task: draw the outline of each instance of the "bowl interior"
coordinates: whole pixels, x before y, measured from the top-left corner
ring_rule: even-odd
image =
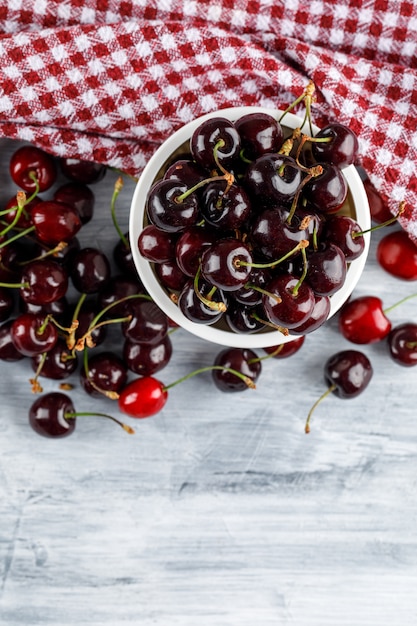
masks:
[[[147,193],[154,182],[161,177],[172,161],[189,152],[188,143],[193,131],[206,119],[220,115],[234,121],[244,115],[258,111],[272,115],[279,120],[283,111],[254,107],[239,107],[223,109],[207,114],[185,125],[168,138],[156,151],[144,169],[137,184],[132,198],[130,214],[129,231],[133,258],[140,277],[145,287],[158,306],[178,325],[199,337],[217,344],[233,347],[260,348],[273,346],[296,338],[291,335],[285,336],[280,332],[273,329],[251,334],[239,334],[230,330],[222,323],[211,326],[192,322],[186,318],[170,298],[166,290],[159,282],[153,270],[153,265],[143,258],[138,249],[137,242],[141,231],[147,223],[146,206]],[[371,223],[370,210],[365,190],[356,168],[352,165],[342,170],[348,184],[348,194],[345,204],[339,212],[350,216],[357,220],[363,230],[369,229]],[[370,237],[368,232],[364,237],[365,247],[360,257],[349,263],[346,279],[343,287],[332,296],[329,318],[335,314],[349,297],[356,285],[363,271],[369,249]],[[288,112],[284,119],[284,125],[290,131],[298,127],[303,121],[297,116]],[[318,131],[317,127],[313,126],[314,133]]]

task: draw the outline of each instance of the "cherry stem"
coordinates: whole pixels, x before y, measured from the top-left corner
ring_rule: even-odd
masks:
[[[117,419],[115,417],[105,413],[95,412],[94,413],[90,412],[66,412],[63,416],[67,419],[76,418],[81,416],[96,416],[106,418],[114,422],[120,426],[129,434],[135,434],[134,429]]]
[[[224,175],[213,176],[203,180],[193,186],[175,198],[176,203],[180,204],[190,195],[200,188],[212,182],[226,180],[228,188],[234,182],[234,178],[233,174],[226,172]]]
[[[120,192],[122,189],[124,184],[123,179],[120,175],[115,183],[110,205],[113,224],[125,248],[129,249],[130,247],[129,243],[127,239],[121,230],[116,217],[115,205]]]
[[[279,304],[282,302],[282,298],[279,296],[260,287],[256,285],[252,285],[251,283],[246,283],[243,288],[249,289],[253,289],[253,290],[273,299],[274,300]]]
[[[393,217],[385,221],[375,225],[368,229],[352,233],[352,239],[357,237],[362,236],[367,233],[373,232],[381,228],[392,224],[396,222],[400,216],[404,213],[406,203],[403,200],[400,204],[398,211]]]
[[[263,356],[258,356],[247,361],[249,363],[247,364],[252,364],[278,356],[282,351],[284,347],[284,344],[280,344],[273,352],[268,353]]]
[[[305,185],[313,178],[317,177],[323,173],[323,167],[319,164],[307,169],[307,174],[300,184],[297,190],[293,199],[289,213],[286,219],[287,224],[291,224],[292,219],[296,210],[299,198],[302,191]]]
[[[305,426],[305,433],[308,434],[310,433],[310,421],[313,413],[317,407],[321,402],[323,400],[329,395],[336,389],[336,385],[334,384],[333,384],[318,398],[309,411]]]
[[[405,297],[399,301],[395,303],[389,307],[383,310],[384,314],[390,313],[390,312],[398,306],[409,300],[410,300],[415,297],[417,297],[417,293],[415,293]]]
[[[254,312],[250,314],[252,318],[266,326],[270,327],[277,331],[281,332],[284,336],[288,336],[290,331],[286,328],[275,324],[267,320],[262,319],[257,313]],[[269,294],[266,292],[268,296],[274,297],[274,295],[273,294]],[[281,301],[277,296],[277,300]]]
[[[309,241],[304,239],[296,244],[296,246],[283,256],[275,261],[268,263],[252,263],[246,262],[240,259],[236,259],[234,262],[235,267],[247,266],[262,269],[272,268],[286,260],[298,251],[305,248],[309,245]]]
[[[204,297],[200,291],[198,285],[199,278],[201,273],[201,266],[199,266],[194,278],[194,290],[199,300],[206,306],[212,310],[216,310],[224,313],[227,309],[225,302],[220,302],[214,301],[210,299],[216,290],[215,286],[210,292],[209,297]]]
[[[417,347],[417,341],[407,341],[409,342],[405,342],[405,344],[404,344],[407,349],[411,349],[411,350]]]
[[[305,102],[306,110],[305,117],[302,126],[303,126],[308,118],[311,133],[312,135],[311,114],[311,104],[312,100],[315,90],[315,86],[313,82],[309,80],[309,82],[301,95],[292,102],[283,113],[279,119],[279,123],[281,123],[285,115],[292,110],[299,104],[304,101]]]
[[[119,398],[119,394],[115,391],[105,390],[99,387],[92,379],[89,374],[88,361],[88,351],[86,347],[84,347],[83,356],[83,365],[86,378],[89,384],[98,392],[108,398],[112,400],[116,400]]]
[[[36,394],[37,393],[42,393],[43,389],[38,380],[46,360],[47,356],[47,352],[43,352],[40,359],[38,366],[35,372],[35,376],[33,378],[29,379],[29,381],[32,387],[31,386],[32,393]]]
[[[35,226],[31,226],[21,231],[20,231],[13,236],[0,243],[0,249],[21,238],[31,233],[35,230]],[[0,233],[2,236],[5,231],[4,230],[3,233]],[[9,228],[5,229],[9,231]]]
[[[14,283],[10,283],[0,282],[0,287],[17,288],[27,288],[29,287],[29,283],[28,282]]]
[[[297,283],[292,290],[292,294],[294,297],[298,297],[298,292],[307,274],[308,266],[306,253],[305,248],[301,248],[301,252],[303,257],[303,271]]]
[[[286,139],[281,146],[280,151],[279,149],[278,154],[282,155],[289,156],[294,146],[295,141],[299,140],[301,134],[301,130],[298,126],[297,128],[293,130],[291,136]]]
[[[177,385],[187,380],[196,375],[206,372],[215,370],[219,370],[231,373],[235,375],[239,378],[246,384],[248,388],[256,389],[256,386],[252,379],[246,376],[237,370],[219,365],[214,365],[197,369],[190,373],[163,387],[163,391],[167,391]]]

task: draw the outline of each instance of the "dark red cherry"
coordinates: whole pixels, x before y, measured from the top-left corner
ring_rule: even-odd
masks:
[[[262,319],[263,309],[259,306],[246,306],[238,302],[233,299],[230,303],[224,316],[230,330],[236,333],[255,333],[266,327]]]
[[[217,180],[206,185],[201,195],[201,213],[207,223],[214,227],[223,229],[223,232],[228,230],[232,231],[242,228],[249,218],[251,213],[251,203],[247,194],[242,186],[236,184],[228,185],[225,180]]]
[[[88,394],[97,397],[103,395],[118,395],[125,385],[128,377],[127,367],[122,359],[112,351],[107,350],[93,355],[88,359],[87,372],[85,367],[80,370],[80,381],[83,388]]]
[[[162,230],[173,233],[182,231],[189,226],[194,225],[197,221],[199,209],[197,196],[193,193],[184,197],[189,188],[184,184],[174,179],[170,180],[162,179],[155,183],[149,191],[147,199],[147,214],[150,222]]]
[[[262,254],[267,259],[272,261],[280,258],[288,253],[292,250],[303,240],[309,240],[309,234],[305,228],[304,230],[296,216],[289,224],[287,220],[287,212],[274,209],[266,209],[255,219],[250,232],[250,240],[253,245],[255,250]]]
[[[363,235],[361,234],[362,230],[358,222],[350,216],[337,214],[335,215],[330,215],[326,221],[324,227],[324,239],[338,246],[343,253],[347,262],[350,262],[356,259],[364,252],[365,242]]]
[[[373,374],[373,368],[367,356],[360,351],[347,349],[339,352],[330,357],[325,363],[324,372],[325,381],[330,388],[334,386],[333,393],[343,399],[355,397],[364,391],[371,379]]]
[[[413,322],[407,322],[392,328],[387,338],[388,349],[391,357],[397,364],[407,367],[411,367],[417,365],[417,324]]]
[[[11,333],[11,329],[15,318],[7,319],[3,324],[0,325],[0,360],[8,362],[12,362],[21,360],[25,358],[23,354],[17,350],[12,340]]]
[[[122,323],[122,329],[123,335],[133,343],[159,343],[166,335],[169,328],[168,317],[154,302],[143,300],[133,300],[126,304],[126,313],[132,318]]]
[[[217,161],[226,169],[229,169],[238,158],[241,146],[239,135],[233,123],[227,119],[220,116],[217,116],[210,119],[203,121],[194,131],[190,139],[190,149],[192,157],[199,165],[208,170],[212,170],[217,168]]]
[[[0,287],[0,322],[7,320],[13,312],[14,304],[14,299],[13,295],[12,290],[4,287]]]
[[[25,313],[18,316],[13,322],[11,330],[11,337],[16,349],[24,355],[30,357],[47,352],[53,348],[57,342],[58,336],[57,327],[51,322],[47,320],[45,314],[39,313]]]
[[[97,183],[103,179],[107,170],[106,166],[98,163],[74,158],[62,158],[60,161],[61,172],[69,179],[75,182],[87,185]]]
[[[83,224],[77,211],[69,205],[55,201],[44,201],[34,206],[31,212],[31,220],[35,228],[35,232],[36,236],[40,241],[49,245],[56,245],[62,241],[66,242],[72,239],[78,232]]]
[[[173,179],[179,181],[184,184],[189,188],[193,187],[207,178],[207,171],[191,159],[178,159],[169,166],[164,174],[164,178],[172,180]]]
[[[75,332],[75,340],[79,340],[88,332],[91,325],[101,309],[99,304],[93,299],[86,299],[83,303],[81,308],[76,316],[76,318],[79,324]],[[91,338],[95,346],[101,345],[107,337],[108,325],[101,325],[90,331]]]
[[[34,192],[38,186],[39,193],[48,190],[55,182],[57,175],[57,171],[54,158],[43,150],[35,146],[29,145],[24,145],[17,149],[12,155],[10,160],[9,169],[12,180],[19,187],[27,192]]]
[[[169,290],[180,291],[184,286],[187,280],[187,276],[183,273],[175,259],[161,263],[155,264],[155,273],[162,285]]]
[[[213,324],[219,320],[227,308],[227,299],[223,291],[216,289],[213,292],[213,286],[205,281],[200,280],[198,284],[198,288],[200,295],[209,300],[210,304],[203,302],[196,292],[193,280],[189,279],[184,286],[179,295],[178,300],[178,307],[186,318],[194,322],[204,324]]]
[[[290,334],[293,335],[304,335],[312,332],[324,324],[327,320],[330,312],[331,304],[330,297],[314,294],[315,303],[311,314],[305,322],[291,329]]]
[[[82,224],[86,224],[92,219],[94,212],[95,196],[92,190],[85,184],[73,182],[69,182],[62,185],[54,192],[54,200],[71,206],[76,210],[81,220]]]
[[[254,382],[259,378],[262,370],[262,365],[260,359],[254,351],[249,349],[235,348],[226,348],[218,353],[214,361],[214,365],[223,369],[212,369],[212,378],[217,388],[224,392],[239,392],[248,389],[247,384],[235,374],[228,370],[232,369],[239,372]]]
[[[330,163],[342,169],[354,163],[357,158],[359,150],[359,143],[356,134],[348,127],[340,123],[332,122],[320,130],[315,136],[316,139],[325,139],[326,142],[312,141],[312,152],[316,161],[322,163]]]
[[[29,412],[29,423],[33,430],[44,437],[53,438],[61,438],[69,435],[75,430],[76,421],[76,417],[67,417],[68,414],[73,415],[75,412],[74,406],[70,398],[65,394],[58,392],[52,392],[40,396],[31,406]]]
[[[113,275],[98,293],[98,308],[103,309],[110,307],[106,317],[113,318],[123,317],[127,315],[127,308],[131,302],[130,297],[135,295],[144,294],[144,288],[139,278],[135,278],[118,274],[120,275]]]
[[[134,343],[127,339],[126,340],[123,347],[123,359],[130,371],[141,376],[149,376],[163,369],[170,362],[173,350],[172,342],[168,333],[160,341],[152,343]]]
[[[180,236],[176,244],[175,255],[180,270],[188,277],[194,277],[199,269],[201,256],[205,249],[209,248],[216,238],[214,231],[211,228],[195,225],[186,229]]]
[[[148,261],[156,263],[162,263],[171,260],[175,258],[175,248],[177,239],[175,234],[161,229],[152,224],[148,224],[141,232],[138,238],[138,249],[142,256]]]
[[[253,204],[254,210],[260,211],[263,208],[274,207],[290,207],[295,195],[299,188],[304,176],[301,170],[294,159],[288,156],[273,154],[264,154],[251,164],[247,168],[243,183],[245,188],[248,192]]]
[[[42,202],[42,200],[40,197],[36,196],[24,206],[23,210],[14,226],[20,228],[24,229],[28,228],[32,225],[31,216],[31,212],[34,207],[38,204]],[[3,215],[3,219],[9,224],[13,223],[16,217],[18,209],[17,203],[16,196],[13,196],[6,204],[4,210],[9,212]]]
[[[263,296],[262,301],[264,309],[268,319],[272,324],[289,329],[298,327],[305,322],[310,316],[313,310],[315,302],[314,294],[312,290],[305,281],[300,283],[298,279],[290,274],[284,274],[273,277],[266,287],[266,292]]]
[[[323,172],[306,183],[303,189],[302,195],[307,204],[307,210],[315,210],[327,214],[331,214],[336,212],[341,208],[345,201],[347,196],[348,188],[347,182],[341,170],[336,165],[322,163]]]
[[[65,296],[68,286],[68,276],[66,272],[59,263],[49,258],[33,261],[25,265],[21,277],[22,286],[20,289],[20,294],[23,300],[31,304],[42,305],[50,303],[61,299]]]
[[[251,272],[251,267],[253,260],[251,252],[248,245],[236,239],[230,238],[225,239],[220,239],[204,250],[201,259],[201,273],[204,280],[221,290],[226,291],[233,291],[240,288],[247,283]]]
[[[242,116],[235,122],[235,126],[240,136],[243,155],[246,159],[253,160],[266,153],[271,153],[278,152],[283,142],[283,131],[281,126],[277,120],[271,115],[261,112],[254,112]]]
[[[330,296],[337,292],[343,285],[345,281],[347,272],[347,265],[345,256],[341,249],[333,243],[327,242],[318,246],[317,250],[311,251],[308,255],[308,266],[306,280],[315,293],[322,296]]]
[[[104,252],[96,248],[91,247],[87,247],[82,249],[75,255],[70,276],[74,286],[79,292],[89,294],[96,293],[106,285],[110,279],[111,273],[111,269],[110,264]]]
[[[63,380],[67,378],[75,372],[78,366],[79,360],[77,353],[68,350],[64,337],[58,337],[57,343],[45,354],[34,355],[31,360],[33,370],[40,376],[52,380]]]

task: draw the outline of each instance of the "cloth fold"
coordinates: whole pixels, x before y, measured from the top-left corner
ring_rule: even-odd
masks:
[[[319,126],[335,119],[350,126],[359,136],[363,168],[394,214],[403,199],[407,206],[400,223],[417,243],[417,183],[416,168],[417,134],[417,4],[408,1],[366,0],[354,8],[349,0],[334,2],[325,0],[279,2],[270,0],[95,0],[31,0],[27,2],[0,0],[0,136],[31,142],[58,156],[68,156],[105,163],[137,176],[160,143],[180,126],[203,113],[230,106],[253,105],[284,109],[312,79],[317,89],[312,118]]]

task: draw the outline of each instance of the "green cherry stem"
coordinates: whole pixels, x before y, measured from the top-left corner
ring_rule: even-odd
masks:
[[[63,416],[67,419],[76,418],[80,416],[93,416],[102,417],[110,420],[122,427],[128,434],[135,434],[134,429],[117,419],[113,416],[105,413],[95,412],[94,413],[90,412],[65,412]]]
[[[214,370],[219,370],[231,373],[235,375],[243,381],[249,388],[253,389],[257,388],[255,384],[248,376],[246,376],[237,370],[219,365],[214,365],[197,369],[191,372],[171,383],[167,385],[164,385],[163,390],[167,391],[177,385],[193,377],[202,373]]]
[[[398,301],[392,305],[384,309],[383,310],[384,314],[388,314],[389,313],[398,306],[406,302],[407,301],[417,297],[417,293],[413,293],[413,294],[407,296]]]
[[[200,301],[206,306],[212,310],[216,310],[222,312],[226,312],[227,308],[224,302],[218,302],[211,299],[212,296],[216,290],[215,286],[211,291],[208,297],[204,297],[200,291],[198,285],[199,280],[201,272],[201,265],[200,265],[194,277],[194,282],[193,284],[195,293]]]
[[[398,219],[404,212],[406,204],[404,200],[400,204],[398,211],[393,217],[385,221],[375,225],[368,229],[352,233],[352,239],[357,237],[365,235],[364,234],[373,232],[381,228],[395,223]]]
[[[303,258],[303,271],[297,283],[292,290],[292,294],[295,298],[296,297],[298,296],[298,292],[307,274],[308,268],[307,258],[305,248],[302,248],[301,251]]]
[[[337,388],[335,384],[329,386],[327,390],[318,398],[311,408],[308,414],[305,426],[305,433],[308,434],[310,433],[310,423],[312,415],[315,410],[320,403]]]
[[[124,184],[123,179],[120,175],[115,183],[111,200],[110,207],[111,215],[114,226],[117,232],[119,237],[123,243],[126,248],[130,248],[129,243],[125,236],[121,230],[116,217],[116,210],[115,208],[117,199],[121,190],[122,190]]]
[[[296,244],[296,246],[283,256],[276,260],[272,262],[266,263],[252,263],[246,262],[240,259],[236,259],[234,262],[235,267],[247,266],[260,269],[266,269],[275,267],[289,258],[298,251],[305,248],[309,245],[309,241],[304,239]]]

